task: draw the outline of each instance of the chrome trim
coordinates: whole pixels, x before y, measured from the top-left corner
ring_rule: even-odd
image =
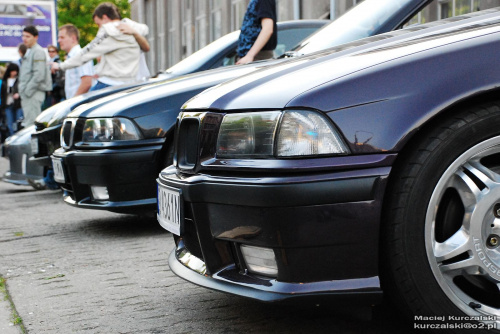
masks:
[[[77,122],[77,119],[65,119],[62,126],[60,136],[60,140],[61,146],[65,149],[69,149],[73,144],[74,135],[76,122]],[[71,123],[70,134],[69,139],[69,143],[66,143],[65,139],[64,138],[64,132],[67,123]]]

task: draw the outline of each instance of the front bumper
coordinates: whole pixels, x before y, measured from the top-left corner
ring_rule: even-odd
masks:
[[[175,236],[177,248],[172,252],[169,261],[171,269],[178,275],[191,282],[209,288],[264,301],[277,301],[308,297],[314,298],[333,297],[343,301],[351,300],[356,303],[363,299],[368,303],[380,303],[382,295],[378,273],[378,239],[382,200],[390,167],[380,167],[338,172],[327,172],[269,177],[243,177],[206,175],[201,173],[193,175],[178,174],[173,166],[162,171],[158,180],[159,185],[179,189],[182,197],[183,223],[180,236]],[[272,278],[249,273],[240,250],[241,244],[273,249],[278,267],[277,277]]]
[[[161,152],[164,139],[146,142],[134,147],[121,147],[86,150],[74,150],[66,151],[62,148],[55,151],[51,158],[61,160],[65,179],[65,183],[59,183],[64,191],[64,201],[68,204],[82,208],[107,210],[120,213],[136,213],[140,211],[153,211],[156,207],[156,189],[155,178],[161,168]],[[93,197],[91,186],[106,187],[109,196],[108,200],[98,200]]]

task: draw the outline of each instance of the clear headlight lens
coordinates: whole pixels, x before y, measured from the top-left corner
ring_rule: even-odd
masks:
[[[320,113],[302,110],[298,111],[283,111],[225,114],[219,132],[217,146],[217,156],[223,158],[251,157],[260,158],[276,156],[281,157],[306,156],[334,154],[347,154],[348,150],[340,135],[328,119]]]
[[[97,118],[86,120],[83,132],[82,142],[104,142],[142,139],[142,135],[140,132],[131,120],[123,118]]]
[[[318,113],[310,111],[286,111],[283,116],[280,129],[277,138],[277,142],[276,155],[282,157],[319,155],[330,154],[344,154],[349,152],[341,137],[331,123],[322,115]]]
[[[273,156],[274,138],[276,128],[282,112],[276,111],[274,112],[242,113],[225,115],[219,131],[217,146],[217,154],[219,157],[258,156]]]

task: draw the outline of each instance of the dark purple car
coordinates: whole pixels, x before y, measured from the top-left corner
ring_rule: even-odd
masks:
[[[386,294],[411,321],[447,324],[453,321],[470,323],[475,329],[496,326],[500,312],[500,77],[500,9],[493,9],[388,33],[273,66],[219,85],[200,94],[186,103],[177,121],[174,165],[162,170],[158,180],[158,218],[161,225],[173,233],[177,245],[169,260],[170,267],[177,275],[202,286],[264,301],[326,297],[341,301],[376,303]]]

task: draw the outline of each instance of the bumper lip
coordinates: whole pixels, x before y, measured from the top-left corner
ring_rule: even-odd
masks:
[[[200,268],[200,260],[196,258],[195,264],[192,268],[187,264],[181,263],[177,256],[183,252],[190,254],[182,243],[169,254],[169,265],[172,271],[178,276],[203,287],[265,302],[275,302],[297,300],[308,298],[318,299],[322,297],[335,298],[357,302],[361,296],[368,302],[375,303],[382,303],[382,294],[379,277],[360,278],[347,280],[315,282],[309,283],[290,283],[280,282],[270,278],[252,277],[239,273],[233,264],[210,276],[205,274]],[[255,283],[243,282],[244,278]]]
[[[12,184],[26,186],[30,186],[28,179],[38,180],[43,179],[43,176],[35,175],[20,174],[9,171],[8,171],[3,175],[2,179],[4,182]]]
[[[139,200],[127,201],[116,202],[110,201],[98,201],[92,200],[89,196],[79,201],[75,201],[68,194],[64,194],[63,197],[64,202],[72,206],[81,208],[96,209],[111,211],[122,212],[125,210],[130,210],[132,211],[143,208],[147,208],[154,209],[156,206],[156,198],[151,198]]]

